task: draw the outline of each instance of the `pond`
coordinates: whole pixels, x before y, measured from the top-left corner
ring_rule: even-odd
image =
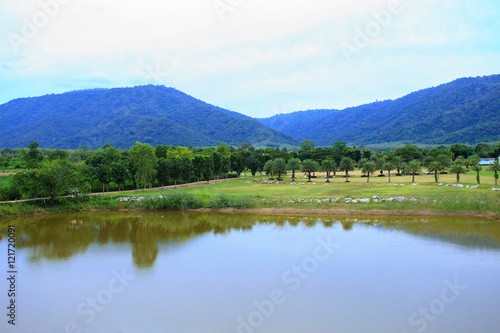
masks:
[[[289,333],[352,332],[440,332],[498,332],[500,325],[500,223],[494,220],[469,218],[421,217],[307,217],[171,212],[101,212],[62,214],[0,221],[0,247],[4,253],[2,271],[8,279],[7,255],[8,243],[15,240],[15,326],[9,324],[9,280],[4,278],[0,284],[2,316],[0,331],[50,333],[69,332],[114,333],[144,332],[151,333],[222,333],[285,332]],[[15,235],[9,240],[8,225],[15,225]]]

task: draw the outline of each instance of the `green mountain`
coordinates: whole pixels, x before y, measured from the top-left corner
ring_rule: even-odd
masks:
[[[223,142],[236,146],[245,141],[257,147],[262,146],[298,145],[298,141],[293,137],[268,128],[252,118],[208,104],[172,88],[148,85],[131,88],[97,89],[47,95],[39,97],[16,99],[0,106],[0,147],[25,147],[32,141],[38,141],[41,147],[48,148],[73,149],[87,145],[91,149],[95,149],[107,143],[124,149],[132,146],[137,141],[154,145],[213,146]]]
[[[373,103],[340,110],[312,110],[276,115],[272,117],[258,120],[266,126],[294,136],[301,140],[309,139],[321,146],[330,145],[337,141],[344,141],[349,144],[370,145],[435,144],[450,144],[459,142],[470,144],[486,142],[500,141],[500,75],[459,79],[450,83],[412,93],[399,99]]]

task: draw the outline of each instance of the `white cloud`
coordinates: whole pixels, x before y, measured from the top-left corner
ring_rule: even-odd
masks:
[[[495,34],[500,30],[498,18],[500,3],[493,1],[401,0],[402,13],[391,16],[390,23],[371,38],[368,46],[364,47],[347,62],[340,48],[341,42],[353,44],[357,29],[362,30],[375,21],[372,13],[387,9],[390,0],[329,1],[319,0],[242,0],[221,18],[213,6],[213,0],[147,0],[140,2],[129,0],[68,0],[36,35],[20,46],[18,53],[12,48],[7,37],[9,33],[21,34],[25,18],[29,20],[42,9],[40,3],[63,0],[31,0],[6,3],[0,15],[0,71],[0,103],[16,97],[98,86],[107,87],[157,83],[173,86],[206,101],[252,115],[269,115],[274,111],[313,108],[339,108],[386,98],[394,98],[411,91],[452,80],[461,76],[492,74],[500,68],[500,47]]]

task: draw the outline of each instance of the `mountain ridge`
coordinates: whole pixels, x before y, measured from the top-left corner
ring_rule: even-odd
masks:
[[[73,149],[86,145],[93,150],[108,143],[124,148],[130,148],[137,140],[155,145],[166,144],[188,146],[214,146],[222,142],[237,146],[246,141],[254,145],[275,146],[286,145],[291,146],[299,143],[293,137],[268,128],[250,117],[206,103],[173,88],[149,85],[130,88],[92,89],[13,100],[0,106],[0,146],[24,147],[31,141],[38,141],[43,148]]]
[[[500,132],[497,128],[500,124],[500,74],[473,78],[462,78],[434,87],[423,89],[393,100],[379,101],[341,110],[331,109],[301,111],[257,119],[266,126],[289,134],[291,133],[300,140],[309,139],[321,146],[330,145],[336,141],[345,141],[350,144],[385,144],[393,142],[401,142],[425,144],[449,144],[459,142],[473,144],[480,142],[500,141]]]

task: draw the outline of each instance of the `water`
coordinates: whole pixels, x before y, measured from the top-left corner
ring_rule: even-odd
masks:
[[[17,275],[16,326],[7,324],[8,286],[5,278],[0,285],[1,317],[0,331],[49,333],[70,332],[115,333],[142,332],[157,333],[308,332],[382,332],[386,333],[419,332],[498,332],[500,325],[500,224],[492,220],[464,218],[386,218],[286,217],[161,212],[114,212],[53,215],[0,222],[0,248],[7,253],[7,224],[16,224]],[[7,275],[5,255],[1,270]]]

